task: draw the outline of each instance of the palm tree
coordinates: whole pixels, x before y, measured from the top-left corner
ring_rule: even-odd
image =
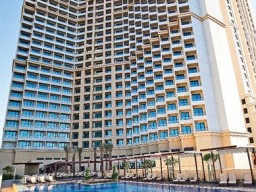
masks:
[[[148,168],[150,168],[151,170],[151,174],[152,172],[152,167],[153,169],[154,163],[154,161],[149,159],[145,159],[143,163],[143,165],[146,170],[146,174],[148,174]]]
[[[128,161],[126,163],[125,161],[124,167],[126,173],[127,171],[127,170],[131,168],[130,162]]]
[[[100,147],[100,152],[101,156],[100,154],[101,162],[101,166],[102,178],[103,176],[103,160],[104,148],[104,144],[101,144]]]
[[[205,154],[203,157],[203,160],[207,163],[208,173],[209,180],[212,181],[213,177],[213,173],[212,170],[213,172],[212,166],[213,168],[213,163],[214,163],[220,158],[219,154],[215,154],[207,153],[209,154]]]
[[[79,165],[79,171],[81,171],[81,164],[82,154],[83,148],[79,147],[78,146],[77,153],[78,151]]]
[[[106,143],[105,145],[104,143],[105,155],[106,155],[105,158],[105,169],[108,170],[108,162],[107,158],[109,157],[107,157],[109,145]]]
[[[78,146],[77,148],[76,144],[73,148],[73,155],[72,160],[74,163],[75,159],[75,155],[78,150]],[[73,174],[75,171],[75,164],[73,164]]]
[[[107,144],[109,145],[108,151],[109,155],[109,160],[110,158],[109,165],[109,169],[112,170],[112,161],[111,160],[112,156],[113,144],[111,143]]]
[[[69,158],[70,146],[66,145],[64,146],[65,156],[65,161],[68,161]]]
[[[97,152],[97,148],[95,147],[93,147],[94,153],[94,172],[96,172],[96,166]]]
[[[167,167],[167,171],[168,179],[169,181],[170,175],[170,171],[171,169],[172,181],[174,178],[174,169],[177,164],[178,164],[178,160],[172,157],[173,158],[167,158],[165,161],[165,163]]]
[[[69,154],[71,150],[69,145],[65,145],[64,147],[65,155],[65,161],[68,162],[69,158]],[[66,173],[68,171],[67,168],[67,163],[65,163],[65,167]]]

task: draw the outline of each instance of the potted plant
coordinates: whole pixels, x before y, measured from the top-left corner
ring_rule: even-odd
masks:
[[[3,176],[3,178],[1,179],[5,180],[9,180],[13,179],[13,171],[14,171],[13,167],[9,166],[7,166],[2,169],[4,171]]]
[[[85,182],[88,183],[90,182],[91,178],[91,172],[89,168],[90,167],[87,167],[85,175]]]
[[[116,182],[118,182],[118,174],[116,166],[113,166],[113,168],[112,179]]]

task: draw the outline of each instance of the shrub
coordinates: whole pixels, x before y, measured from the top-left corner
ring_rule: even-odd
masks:
[[[90,170],[89,168],[86,169],[85,180],[88,181],[91,179],[91,175]]]
[[[117,166],[113,166],[112,180],[113,179],[116,183],[118,180],[118,173],[116,167]]]
[[[12,180],[13,179],[13,175],[9,174],[3,174],[2,180]]]

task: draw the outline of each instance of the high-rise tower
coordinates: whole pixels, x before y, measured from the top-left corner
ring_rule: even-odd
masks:
[[[254,115],[251,104],[244,118],[241,103],[253,101],[255,89],[254,65],[255,45],[249,45],[250,40],[247,32],[255,33],[253,23],[250,22],[250,13],[245,11],[246,0],[233,1],[213,0],[92,0],[85,1],[65,0],[25,0],[22,15],[22,24],[17,53],[13,66],[13,75],[3,140],[3,148],[61,148],[71,140],[71,144],[88,149],[98,146],[102,143],[112,143],[115,149],[131,150],[135,154],[182,150],[197,150],[202,148],[232,145],[248,145],[247,118]]]
[[[81,4],[77,1],[66,1],[50,2],[38,0],[25,0],[23,6],[20,33],[16,57],[13,63],[13,73],[3,138],[3,148],[54,149],[61,148],[65,145],[70,142],[69,138],[71,123],[72,95],[73,73],[77,51],[77,47],[79,43],[85,41],[77,34],[79,15],[76,8]]]

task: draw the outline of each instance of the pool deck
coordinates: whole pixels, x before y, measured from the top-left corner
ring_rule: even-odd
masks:
[[[14,192],[13,187],[4,187],[6,188],[2,188],[0,191],[3,192]]]

